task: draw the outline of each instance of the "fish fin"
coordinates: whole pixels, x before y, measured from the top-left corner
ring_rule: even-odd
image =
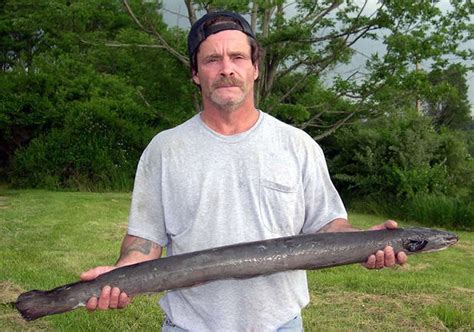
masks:
[[[43,297],[46,291],[32,290],[21,294],[18,298],[15,303],[16,308],[24,319],[28,321],[31,321],[43,316],[41,305],[40,307],[35,299]]]

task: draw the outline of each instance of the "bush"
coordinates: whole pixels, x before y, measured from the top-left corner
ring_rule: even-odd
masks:
[[[18,151],[15,155],[11,177],[12,184],[18,187],[38,187],[52,189],[66,188],[80,190],[131,190],[135,169],[140,155],[146,145],[153,135],[153,131],[144,124],[140,125],[123,119],[123,112],[134,112],[138,119],[141,111],[136,105],[124,103],[124,101],[114,101],[103,99],[95,99],[89,102],[79,103],[66,115],[63,128],[56,128],[32,140],[28,147]]]
[[[335,183],[347,205],[356,210],[406,219],[416,220],[427,225],[436,225],[450,227],[473,228],[474,219],[472,198],[474,194],[474,161],[468,152],[467,143],[460,133],[447,130],[435,131],[428,119],[414,112],[407,111],[399,114],[392,114],[373,121],[367,121],[342,130],[330,141],[322,145],[327,149],[328,163]]]
[[[434,154],[440,143],[436,133],[432,128],[428,120],[421,117],[415,113],[406,112],[402,114],[388,115],[373,121],[362,122],[352,127],[344,129],[337,133],[328,154],[330,168],[337,186],[347,196],[386,196],[406,198],[420,192],[428,192],[444,190],[445,183],[441,183],[445,177],[445,168],[432,162]]]

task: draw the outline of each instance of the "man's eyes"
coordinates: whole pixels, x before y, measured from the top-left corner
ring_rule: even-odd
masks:
[[[205,59],[206,64],[207,63],[212,63],[216,62],[221,61],[221,58],[219,57],[209,57]],[[235,60],[246,60],[250,58],[244,55],[235,55],[230,57],[232,58],[230,59]]]

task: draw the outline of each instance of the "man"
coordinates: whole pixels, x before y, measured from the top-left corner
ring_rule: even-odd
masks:
[[[201,88],[203,111],[176,128],[159,133],[144,151],[137,170],[129,219],[128,233],[123,240],[120,257],[115,266],[98,267],[82,274],[81,278],[86,281],[117,267],[161,257],[162,247],[167,246],[168,256],[230,244],[312,232],[352,231],[343,204],[329,177],[323,153],[319,146],[304,132],[285,124],[255,108],[253,90],[254,82],[258,77],[258,46],[249,24],[238,14],[226,12],[206,14],[194,24],[188,36],[188,49],[192,67],[193,81]],[[290,271],[251,279],[215,281],[189,288],[168,292],[159,302],[166,315],[163,329],[170,331],[238,331],[245,330],[266,331],[283,330],[302,331],[300,312],[309,300],[305,271]],[[104,287],[99,299],[91,298],[86,305],[89,310],[125,307],[129,302],[129,297],[117,288]],[[395,254],[392,248],[388,247],[369,257],[364,266],[371,268],[380,268],[407,261],[404,253]],[[396,228],[396,222],[388,221],[371,229]]]

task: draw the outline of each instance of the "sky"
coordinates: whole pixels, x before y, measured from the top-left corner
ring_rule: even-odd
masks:
[[[335,68],[336,72],[342,75],[346,74],[347,75],[361,67],[365,62],[369,54],[367,50],[371,53],[377,52],[383,54],[385,50],[384,46],[381,42],[365,39],[360,39],[353,47],[356,52],[349,65],[341,65]],[[171,26],[179,26],[185,29],[190,28],[189,22],[187,18],[187,11],[183,0],[163,0],[163,8],[164,6],[163,16],[166,23]],[[471,106],[471,113],[474,117],[474,72],[467,73],[467,82],[469,87],[468,96]],[[369,13],[373,12],[377,7],[378,0],[368,0],[366,7],[366,11]],[[438,4],[442,10],[449,10],[450,7],[449,0],[440,0]],[[461,46],[462,49],[474,49],[474,40],[470,40],[470,41]],[[287,10],[289,15],[296,15],[296,11],[294,7],[288,5]],[[429,70],[429,63],[421,63],[422,69]],[[364,4],[364,0],[355,0],[356,3]],[[467,64],[473,66],[474,65],[472,61]],[[472,18],[474,21],[474,16]]]

